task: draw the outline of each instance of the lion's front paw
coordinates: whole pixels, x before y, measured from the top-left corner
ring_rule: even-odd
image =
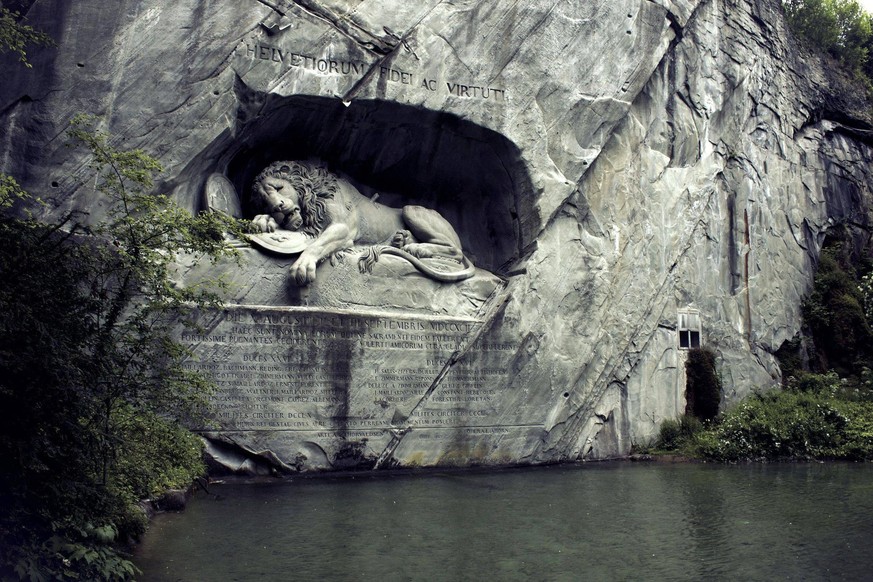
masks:
[[[429,258],[434,256],[434,254],[425,244],[417,243],[411,243],[413,244],[408,244],[402,247],[402,249],[411,255],[418,258]]]
[[[275,219],[270,214],[264,214],[260,215],[256,215],[252,220],[252,224],[261,232],[273,232],[279,228],[279,226]]]
[[[315,280],[317,263],[316,259],[302,254],[294,264],[290,268],[290,273],[295,283],[299,286],[303,286],[307,285]]]
[[[393,236],[391,240],[391,246],[398,248],[403,248],[409,244],[414,242],[414,238],[409,230],[398,230]]]

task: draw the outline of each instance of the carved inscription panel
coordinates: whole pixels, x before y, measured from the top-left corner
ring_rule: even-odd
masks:
[[[426,427],[486,426],[497,402],[496,394],[506,375],[503,367],[488,367],[488,351],[499,357],[502,346],[487,346],[470,364],[462,360],[440,377],[444,367],[456,350],[463,349],[480,323],[470,319],[373,315],[317,311],[304,308],[233,308],[226,311],[200,314],[198,331],[185,331],[181,338],[196,354],[186,365],[211,376],[219,387],[213,399],[211,430],[248,431],[315,431],[347,438],[380,435],[396,426],[399,418],[405,426]],[[438,376],[442,380],[430,391]]]
[[[450,96],[464,100],[482,101],[486,105],[504,105],[509,99],[506,88],[492,85],[483,80],[465,79],[451,79],[435,76],[439,68],[432,63],[419,63],[419,70],[406,70],[393,66],[384,66],[335,56],[329,53],[313,54],[275,44],[276,40],[268,41],[254,37],[239,43],[235,52],[242,68],[264,64],[284,74],[290,73],[305,79],[309,76],[351,80],[369,79],[378,84],[425,95],[434,94]]]
[[[361,77],[370,71],[370,66],[362,62],[301,54],[266,44],[261,41],[248,41],[240,49],[240,54],[255,62],[269,61],[277,66],[296,71],[301,74],[307,73],[320,75]],[[418,91],[435,93],[440,92],[467,99],[478,99],[495,102],[506,102],[506,89],[493,87],[482,83],[467,82],[430,78],[423,74],[379,65],[373,69],[377,80],[384,83],[402,85]]]

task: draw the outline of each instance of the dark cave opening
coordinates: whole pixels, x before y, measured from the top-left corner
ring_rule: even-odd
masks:
[[[276,160],[321,160],[335,173],[349,180],[368,198],[378,193],[378,202],[392,206],[416,204],[436,209],[456,228],[466,252],[478,266],[499,273],[519,257],[523,242],[518,218],[535,212],[533,190],[518,148],[503,135],[452,114],[382,100],[357,100],[346,104],[338,98],[262,94],[238,86],[239,109],[235,136],[225,136],[213,161],[218,163],[210,169],[226,175],[239,193],[245,217],[255,214],[249,203],[252,181],[261,169]]]

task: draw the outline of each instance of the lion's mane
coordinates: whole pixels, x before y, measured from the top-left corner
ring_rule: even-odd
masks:
[[[305,233],[316,237],[323,229],[326,212],[324,200],[333,198],[337,190],[337,178],[327,170],[324,166],[293,161],[276,161],[267,166],[257,175],[252,184],[252,193],[256,203],[262,203],[258,194],[258,187],[267,177],[276,177],[288,180],[301,197],[299,201],[303,223],[301,230]]]

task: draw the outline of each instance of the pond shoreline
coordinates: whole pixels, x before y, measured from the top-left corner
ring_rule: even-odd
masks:
[[[367,480],[378,479],[382,477],[445,475],[473,475],[513,473],[562,469],[603,468],[628,464],[697,464],[717,466],[775,465],[796,464],[865,464],[865,462],[839,459],[812,459],[750,460],[732,463],[721,462],[673,454],[656,454],[647,453],[602,459],[569,461],[535,464],[487,465],[440,467],[409,467],[374,470],[339,470],[305,471],[293,474],[267,475],[218,475],[209,477],[208,485],[227,483],[237,484],[244,483],[275,483],[300,481],[333,480]]]

